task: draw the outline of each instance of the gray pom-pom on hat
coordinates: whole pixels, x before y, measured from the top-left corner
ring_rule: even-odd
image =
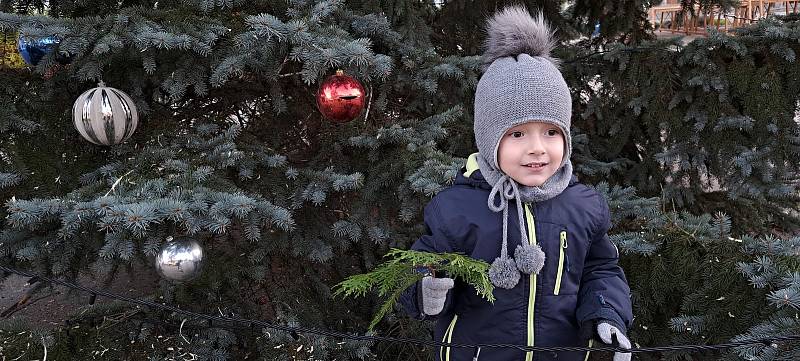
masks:
[[[520,272],[527,274],[538,274],[543,267],[545,262],[545,254],[539,245],[533,245],[527,244],[525,245],[519,245],[516,247],[514,257],[516,265]]]
[[[492,284],[497,287],[507,289],[511,289],[516,286],[520,278],[520,274],[513,259],[498,257],[492,263],[489,269],[488,275]]]
[[[545,22],[543,15],[540,11],[534,19],[525,8],[518,6],[509,6],[498,12],[487,21],[486,30],[488,35],[484,45],[486,49],[482,57],[483,69],[487,68],[495,60],[505,57],[515,57],[520,54],[527,54],[534,57],[542,57],[556,65],[560,64],[558,60],[551,57],[550,53],[556,44],[553,36],[555,31]]]

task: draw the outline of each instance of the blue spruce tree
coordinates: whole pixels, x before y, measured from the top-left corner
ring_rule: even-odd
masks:
[[[201,276],[188,283],[156,282],[145,299],[195,312],[263,320],[282,326],[362,333],[382,300],[373,297],[345,300],[331,297],[331,287],[348,276],[372,270],[390,248],[405,248],[424,231],[421,215],[425,201],[448,185],[475,148],[472,136],[472,99],[479,74],[480,26],[488,14],[511,1],[205,1],[12,1],[0,1],[0,31],[13,38],[59,38],[58,44],[33,67],[0,69],[0,158],[0,265],[68,281],[95,280],[100,287],[110,287],[122,277],[154,276],[153,258],[170,237],[187,236],[203,244],[206,260]],[[731,34],[714,33],[690,43],[655,39],[646,17],[649,1],[628,0],[611,3],[583,1],[523,2],[530,9],[541,9],[559,30],[561,68],[573,93],[573,148],[577,176],[607,197],[613,214],[612,236],[630,280],[636,318],[630,337],[640,346],[719,343],[800,333],[800,253],[797,175],[800,156],[800,126],[797,121],[800,87],[800,21],[797,17],[769,18]],[[404,344],[380,343],[206,321],[177,313],[137,307],[119,300],[82,306],[65,324],[40,331],[14,315],[0,319],[4,356],[61,359],[167,359],[194,356],[203,359],[426,359],[431,350]],[[74,99],[101,80],[132,96],[141,121],[132,138],[116,146],[95,146],[76,133],[71,120]],[[336,124],[323,118],[314,101],[319,83],[339,69],[360,80],[366,91],[365,111],[350,123]],[[640,360],[791,360],[800,357],[799,343],[779,342],[715,351],[636,354]],[[378,334],[428,339],[427,324],[391,316],[377,327]],[[47,291],[50,283],[33,280],[28,298]],[[600,35],[590,36],[599,21]],[[707,5],[734,6],[726,1]]]

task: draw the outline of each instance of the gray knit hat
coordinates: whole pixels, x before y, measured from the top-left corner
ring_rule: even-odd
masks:
[[[489,271],[489,278],[496,287],[513,288],[519,280],[519,273],[538,273],[544,264],[544,254],[539,246],[528,244],[522,211],[522,202],[539,202],[555,197],[566,188],[572,175],[570,123],[572,108],[571,96],[566,83],[558,68],[558,61],[549,55],[554,46],[553,31],[545,22],[541,13],[534,19],[523,7],[511,6],[496,13],[487,23],[488,35],[482,60],[485,71],[478,84],[475,96],[474,131],[479,152],[478,163],[482,175],[493,187],[488,200],[488,207],[496,212],[503,212],[503,236],[501,254],[493,263]],[[498,146],[502,137],[508,129],[530,121],[550,123],[559,127],[565,139],[565,148],[560,168],[544,184],[535,187],[520,185],[501,171],[497,159]],[[508,201],[516,199],[522,244],[516,247],[514,259],[508,257],[507,227],[508,217]]]

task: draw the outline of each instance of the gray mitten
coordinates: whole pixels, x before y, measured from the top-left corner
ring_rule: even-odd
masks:
[[[442,310],[444,306],[448,290],[454,287],[454,280],[450,278],[435,278],[431,276],[427,276],[422,279],[421,288],[423,311],[424,314],[431,316],[439,314]]]
[[[598,335],[603,342],[610,345],[613,344],[612,335],[615,335],[620,348],[629,349],[631,348],[631,343],[624,333],[614,326],[605,322],[600,322],[597,326],[597,331]],[[613,361],[631,361],[631,353],[626,353],[616,352],[613,357]]]

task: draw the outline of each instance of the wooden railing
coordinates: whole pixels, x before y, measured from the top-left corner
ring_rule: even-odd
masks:
[[[769,0],[741,0],[739,6],[732,9],[724,10],[717,7],[702,10],[696,5],[693,13],[682,8],[680,4],[668,4],[652,7],[649,12],[650,21],[659,31],[664,32],[704,35],[708,27],[712,27],[724,32],[740,27],[748,25],[764,17],[780,12],[787,14],[800,12],[800,0],[787,1]]]

